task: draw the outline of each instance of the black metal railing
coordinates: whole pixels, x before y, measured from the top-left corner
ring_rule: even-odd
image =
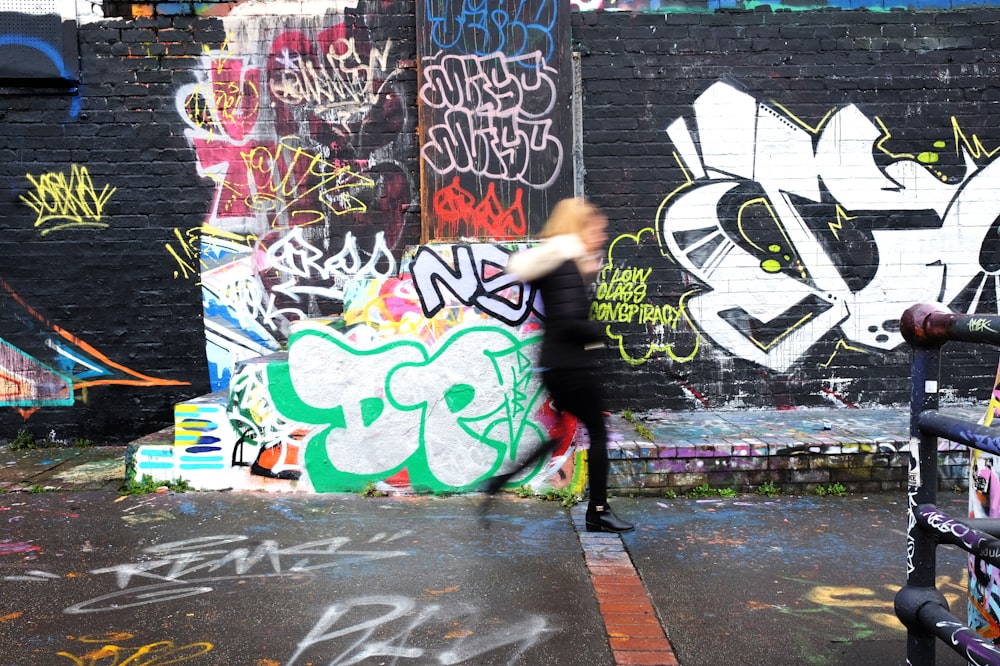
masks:
[[[1000,534],[1000,520],[948,516],[936,506],[938,481],[937,475],[938,437],[993,454],[1000,454],[1000,429],[990,428],[938,412],[941,349],[947,342],[954,341],[1000,345],[1000,316],[964,315],[952,313],[937,305],[918,304],[908,309],[901,319],[901,332],[913,349],[910,421],[907,552],[907,583],[895,596],[895,613],[907,629],[907,663],[911,666],[934,666],[935,648],[939,639],[973,664],[1000,664],[1000,647],[983,637],[952,614],[942,593],[936,589],[936,547],[942,544],[953,545],[993,566],[1000,566],[1000,541],[993,534]]]

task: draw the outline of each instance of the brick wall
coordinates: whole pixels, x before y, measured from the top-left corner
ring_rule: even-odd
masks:
[[[226,38],[217,21],[177,18],[170,20],[108,20],[78,27],[82,77],[76,92],[10,84],[0,96],[0,172],[4,186],[0,198],[5,254],[0,295],[0,336],[6,342],[4,360],[6,387],[2,434],[11,438],[20,428],[66,440],[82,437],[98,443],[122,442],[171,421],[175,402],[207,391],[204,336],[198,282],[197,244],[189,234],[200,226],[212,188],[194,174],[193,155],[173,111],[177,87],[190,78],[189,70],[205,46],[218,46]]]
[[[897,405],[908,398],[908,351],[893,323],[912,302],[939,298],[964,310],[996,312],[992,151],[1000,144],[995,102],[996,60],[991,28],[1000,12],[986,9],[955,12],[742,12],[643,14],[577,11],[571,18],[573,48],[582,54],[584,191],[612,217],[610,267],[601,277],[595,314],[611,326],[606,366],[615,410]],[[234,207],[232,172],[218,171],[223,141],[245,147],[246,137],[267,138],[267,150],[302,156],[283,137],[329,146],[330,164],[367,166],[352,174],[371,182],[365,215],[328,213],[338,239],[323,262],[341,252],[348,231],[373,273],[387,272],[420,237],[415,20],[411,3],[328,16],[107,19],[79,27],[82,78],[77,91],[7,86],[0,97],[0,209],[7,226],[0,327],[10,385],[2,435],[26,426],[64,436],[125,440],[170,423],[173,404],[225,385],[234,351],[231,322],[210,316],[206,353],[205,277],[227,251],[244,257],[268,229],[249,229]],[[348,132],[328,132],[293,108],[252,115],[250,82],[275,73],[272,51],[288,30],[315,36],[336,25],[340,38],[366,44],[357,55],[393,88]],[[990,353],[955,346],[945,367],[952,398],[983,397],[995,363]],[[270,352],[282,345],[288,323],[269,319],[245,354]],[[299,308],[279,299],[277,308],[309,315],[335,313],[337,296]],[[283,208],[282,215],[309,215],[312,207]],[[204,121],[211,116],[225,127],[213,135]]]
[[[936,14],[905,12],[722,12],[711,14],[578,13],[573,16],[573,39],[582,56],[584,161],[587,194],[607,210],[621,236],[611,252],[616,266],[648,270],[639,310],[631,315],[613,309],[629,297],[609,297],[603,312],[618,343],[607,366],[619,409],[779,407],[903,404],[908,400],[909,353],[894,322],[909,304],[941,298],[961,311],[996,312],[995,267],[996,206],[987,184],[995,177],[990,155],[1000,143],[994,99],[998,64],[989,27],[1000,18],[994,9]],[[993,353],[956,347],[950,351],[945,384],[957,389],[949,397],[985,397],[995,361]]]

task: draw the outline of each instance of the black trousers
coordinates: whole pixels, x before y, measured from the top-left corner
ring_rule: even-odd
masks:
[[[603,387],[595,371],[590,369],[554,369],[545,370],[542,374],[542,382],[550,394],[557,409],[572,414],[587,428],[590,440],[588,456],[588,477],[590,493],[589,505],[594,506],[606,504],[609,467],[607,447],[608,436],[605,415],[605,404]]]
[[[542,373],[542,380],[558,411],[571,413],[587,428],[590,439],[588,457],[588,477],[590,492],[589,506],[601,506],[606,504],[609,467],[607,449],[608,436],[605,415],[603,388],[594,371],[587,369],[548,369]],[[540,446],[514,470],[504,476],[508,478],[527,468],[535,466],[545,455],[550,455],[558,443],[558,438],[546,442]]]

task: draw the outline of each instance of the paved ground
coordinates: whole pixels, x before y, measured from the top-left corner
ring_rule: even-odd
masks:
[[[674,500],[618,500],[621,513],[639,518],[642,527],[622,540],[659,613],[680,664],[692,666],[795,664],[811,666],[905,664],[905,635],[894,614],[892,599],[905,580],[905,497],[878,496],[745,498],[710,501]],[[965,619],[965,558],[957,549],[940,548],[938,558],[938,587],[947,595],[953,613]],[[966,496],[940,495],[938,505],[959,518],[965,513]],[[942,645],[937,651],[937,664],[966,664]]]
[[[125,447],[49,448],[14,450],[0,446],[0,490],[84,489],[116,488],[121,486],[125,475]]]
[[[36,491],[0,493],[0,653],[6,666],[204,664],[252,666],[355,664],[508,664],[570,666],[625,664],[778,666],[905,663],[905,633],[893,616],[892,597],[905,580],[905,498],[885,495],[851,497],[617,498],[616,510],[640,526],[623,537],[582,532],[582,505],[568,510],[552,502],[504,497],[494,504],[488,520],[481,518],[481,497],[419,498],[212,492],[119,496],[121,448],[79,452],[36,451],[0,457],[0,483]],[[945,547],[939,554],[939,585],[960,617],[965,615],[964,557]],[[964,514],[965,496],[942,495],[938,504],[957,516]],[[940,645],[937,664],[966,663]],[[86,489],[40,493],[59,473],[61,487]]]
[[[583,666],[640,664],[696,666],[827,666],[905,663],[905,633],[893,614],[892,597],[905,580],[905,497],[888,494],[843,497],[615,498],[615,509],[640,527],[624,537],[584,532],[582,504],[568,510],[553,502],[502,497],[483,519],[481,497],[389,497],[213,492],[119,496],[124,474],[124,446],[0,452],[0,539],[0,662],[6,666],[212,664],[228,666],[430,664]],[[696,414],[653,421],[657,438],[704,442],[750,436],[769,441],[796,429],[829,440],[839,433],[905,442],[907,414],[882,410],[810,410],[806,412]],[[938,582],[956,616],[965,617],[965,559],[957,550],[943,546],[938,555]],[[965,495],[942,494],[938,504],[953,516],[965,515]],[[957,666],[966,662],[939,644],[936,663]]]

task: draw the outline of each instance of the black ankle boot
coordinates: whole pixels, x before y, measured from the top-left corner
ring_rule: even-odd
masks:
[[[602,505],[590,505],[587,510],[585,520],[587,532],[609,532],[618,533],[627,532],[633,530],[635,526],[631,523],[620,518],[615,514],[607,504]]]

